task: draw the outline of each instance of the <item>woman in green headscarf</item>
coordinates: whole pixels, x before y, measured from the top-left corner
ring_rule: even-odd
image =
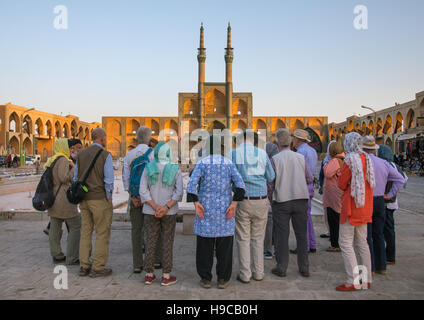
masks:
[[[176,277],[170,274],[172,270],[173,252],[173,246],[176,222],[176,215],[178,211],[178,202],[182,201],[183,193],[183,184],[182,175],[177,163],[172,163],[172,155],[170,146],[167,143],[161,142],[154,148],[154,160],[147,164],[140,181],[140,200],[144,203],[142,211],[144,215],[144,221],[146,228],[146,240],[145,269],[146,273],[145,280],[145,284],[151,284],[156,278],[153,272],[156,248],[159,241],[159,235],[162,239],[162,264],[163,268],[162,285],[171,285],[177,282]]]

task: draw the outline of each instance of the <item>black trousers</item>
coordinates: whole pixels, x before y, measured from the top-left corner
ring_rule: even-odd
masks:
[[[384,237],[384,230],[386,213],[385,206],[384,197],[379,196],[373,198],[373,210],[372,223],[368,223],[368,233],[367,240],[370,248],[372,267],[372,271],[379,270],[386,270],[386,245]]]
[[[222,279],[227,282],[231,279],[232,271],[233,247],[233,236],[225,237],[209,238],[197,236],[196,251],[196,265],[198,274],[202,279],[210,281],[212,280],[212,272],[214,253],[215,248],[217,260],[216,271],[218,280]]]
[[[386,206],[386,216],[384,228],[384,236],[386,244],[386,260],[390,262],[395,262],[396,260],[396,250],[395,231],[394,210],[388,209]]]
[[[327,206],[327,218],[329,227],[330,237],[331,246],[334,248],[339,248],[339,232],[340,218],[340,214],[335,211],[331,208]]]

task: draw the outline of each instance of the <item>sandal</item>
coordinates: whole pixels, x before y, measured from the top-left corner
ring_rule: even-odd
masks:
[[[325,250],[328,252],[341,252],[341,249],[340,248],[330,247],[329,248]]]

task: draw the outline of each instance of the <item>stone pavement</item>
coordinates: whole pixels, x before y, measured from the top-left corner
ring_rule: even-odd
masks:
[[[68,290],[56,290],[53,286],[53,281],[57,275],[53,273],[54,267],[49,252],[48,238],[41,232],[48,221],[24,221],[20,220],[0,221],[0,299],[223,299],[227,300],[246,299],[252,300],[271,299],[304,299],[309,300],[324,299],[424,299],[424,215],[401,211],[396,215],[398,250],[396,266],[388,266],[388,276],[377,275],[371,290],[348,293],[337,293],[334,288],[345,281],[345,274],[341,253],[328,253],[324,251],[329,245],[328,240],[319,238],[323,230],[322,218],[315,218],[315,230],[318,237],[318,252],[310,255],[310,264],[311,278],[304,279],[297,272],[296,256],[291,255],[287,278],[278,278],[269,273],[276,261],[265,261],[265,279],[261,282],[254,281],[246,285],[236,281],[238,266],[236,249],[234,253],[233,275],[231,284],[225,291],[214,288],[207,290],[200,288],[195,266],[195,237],[182,235],[182,224],[178,222],[174,250],[174,273],[178,278],[178,283],[169,287],[163,287],[157,282],[150,286],[143,285],[144,274],[133,274],[130,241],[130,223],[114,221],[112,226],[109,265],[114,270],[111,277],[94,279],[78,277],[78,266],[68,267],[69,273]],[[292,249],[296,246],[293,233],[290,239]]]

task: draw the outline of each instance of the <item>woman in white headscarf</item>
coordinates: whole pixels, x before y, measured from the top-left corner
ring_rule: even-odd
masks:
[[[367,223],[372,222],[373,204],[373,189],[375,186],[374,172],[371,160],[367,154],[360,147],[361,136],[357,133],[353,132],[346,135],[344,142],[344,147],[346,155],[341,174],[338,181],[338,187],[343,191],[340,218],[340,233],[339,242],[348,278],[346,283],[336,288],[339,291],[352,291],[370,288],[372,280],[371,258],[367,240]],[[361,268],[358,264],[355,253],[354,247],[356,247],[360,256],[362,261]],[[361,285],[359,280],[363,280]],[[362,273],[360,277],[360,270]]]

